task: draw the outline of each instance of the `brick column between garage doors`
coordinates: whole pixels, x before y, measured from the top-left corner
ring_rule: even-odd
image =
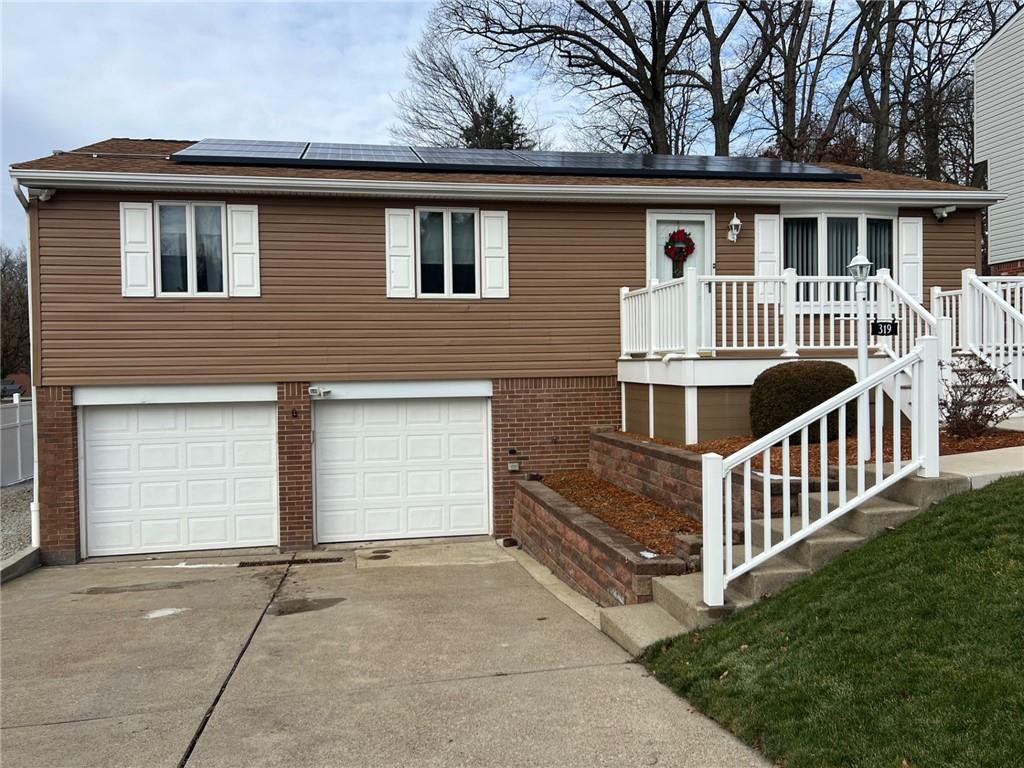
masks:
[[[74,564],[80,559],[81,543],[79,504],[78,437],[76,409],[73,404],[72,386],[40,386],[35,389],[37,415],[40,536],[41,561],[48,565]]]
[[[588,465],[590,428],[599,425],[618,425],[620,421],[620,390],[615,376],[564,377],[498,379],[493,382],[492,406],[494,505],[494,531],[496,536],[511,535],[513,496],[516,482],[531,473],[548,474],[559,471],[586,469]],[[509,461],[519,461],[520,472],[509,472]],[[514,447],[516,455],[508,454]]]
[[[313,476],[311,430],[311,405],[308,390],[309,384],[304,382],[278,383],[277,402],[279,516],[279,542],[282,551],[308,550],[313,547]]]

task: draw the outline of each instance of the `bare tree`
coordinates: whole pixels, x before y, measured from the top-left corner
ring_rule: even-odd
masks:
[[[27,256],[24,244],[15,249],[0,243],[0,304],[2,311],[0,322],[0,375],[6,376],[10,373],[26,370],[30,367],[29,307],[28,287]]]
[[[526,117],[512,98],[504,96],[504,82],[500,72],[464,52],[457,52],[447,39],[428,30],[416,48],[408,52],[410,87],[395,97],[401,121],[390,129],[393,139],[417,145],[456,147],[532,149],[543,140],[543,127]]]

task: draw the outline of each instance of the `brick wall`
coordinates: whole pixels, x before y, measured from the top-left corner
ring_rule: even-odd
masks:
[[[41,386],[36,389],[37,409],[39,505],[41,546],[41,561],[45,564],[54,565],[75,563],[79,560],[80,540],[77,418],[70,386]]]
[[[543,473],[587,468],[589,431],[594,425],[616,425],[620,423],[620,392],[615,376],[498,379],[494,381],[492,403],[494,502],[495,535],[502,536],[511,533],[512,501],[516,482],[531,472]],[[509,461],[519,461],[520,472],[509,472]],[[516,450],[515,456],[508,453],[512,449]]]
[[[1020,259],[1012,261],[997,263],[989,265],[989,274],[996,276],[1020,276],[1024,275],[1024,259]]]
[[[651,579],[656,576],[686,573],[689,566],[679,558],[667,556],[644,558],[639,554],[645,547],[583,510],[540,482],[520,481],[515,489],[513,503],[512,532],[525,551],[548,568],[571,587],[600,605],[610,606],[651,601]]]
[[[677,448],[639,439],[616,432],[594,430],[590,440],[590,468],[596,475],[625,489],[645,496],[689,515],[698,520],[702,520],[702,468],[700,455]],[[755,475],[751,483],[751,503],[753,518],[763,517],[763,488],[760,475]],[[733,472],[733,519],[743,519],[742,472]],[[778,515],[782,508],[782,487],[778,481],[772,481],[770,488],[772,496],[772,513]],[[791,486],[791,503],[795,505],[800,488],[796,481]],[[816,481],[809,484],[810,490],[817,490],[818,485]]]
[[[278,383],[277,415],[278,420],[279,511],[280,523],[280,546],[283,551],[311,549],[313,545],[313,478],[311,432],[311,407],[307,383]]]

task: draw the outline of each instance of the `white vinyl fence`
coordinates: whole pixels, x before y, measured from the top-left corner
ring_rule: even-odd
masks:
[[[33,418],[31,401],[4,403],[0,406],[0,485],[6,486],[31,478],[33,474]]]

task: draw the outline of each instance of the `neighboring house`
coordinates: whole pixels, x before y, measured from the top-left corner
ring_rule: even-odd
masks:
[[[1006,194],[1005,199],[992,206],[988,214],[988,263],[991,273],[997,275],[1024,275],[1024,119],[1024,12],[1018,10],[974,57],[975,139],[975,163],[985,165],[988,187]]]
[[[806,166],[771,160],[446,150],[275,142],[201,142],[113,139],[13,166],[15,183],[28,190],[34,379],[38,412],[41,551],[45,562],[72,562],[84,556],[254,546],[300,549],[327,542],[509,533],[513,484],[528,473],[585,467],[590,427],[605,424],[687,441],[747,431],[746,398],[753,376],[786,356],[832,357],[853,364],[853,302],[846,266],[859,246],[882,273],[871,282],[873,313],[912,321],[916,299],[927,303],[930,288],[958,289],[963,268],[980,266],[981,212],[998,193],[835,165]],[[679,267],[665,253],[666,240],[677,230],[689,256]]]

